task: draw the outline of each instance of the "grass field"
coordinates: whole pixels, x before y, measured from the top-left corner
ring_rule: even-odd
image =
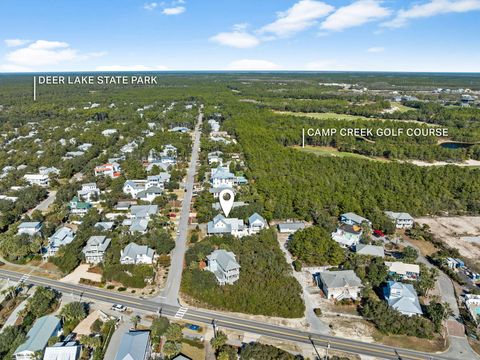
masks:
[[[445,351],[448,347],[444,340],[441,336],[437,335],[432,340],[417,338],[417,337],[402,335],[386,335],[379,333],[377,330],[374,335],[374,339],[382,344],[398,348],[398,347],[403,348],[420,351],[430,352]]]
[[[308,146],[303,147],[299,146],[293,146],[293,148],[302,151],[320,156],[348,157],[352,157],[374,161],[380,161],[387,162],[387,159],[370,157],[364,155],[348,152],[343,152],[339,151],[335,148],[331,147],[315,146]]]

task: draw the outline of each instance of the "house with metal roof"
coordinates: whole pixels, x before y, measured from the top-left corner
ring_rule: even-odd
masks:
[[[70,202],[69,205],[70,212],[73,214],[84,215],[92,208],[92,204],[88,202],[81,201],[76,195]]]
[[[115,225],[115,222],[111,221],[100,221],[102,222],[97,222],[94,226],[95,228],[99,230],[108,231],[113,229]]]
[[[158,205],[134,205],[130,206],[130,217],[134,219],[142,219],[140,218],[150,219],[150,218],[158,213]]]
[[[143,218],[139,219],[134,219],[130,220],[129,231],[132,235],[134,233],[138,233],[145,234],[146,233],[148,229],[149,219],[146,219]]]
[[[211,221],[207,223],[207,234],[212,235],[216,234],[218,235],[225,234],[229,234],[237,237],[241,237],[248,234],[248,230],[246,228],[242,219],[234,218],[225,218],[223,215],[219,214]]]
[[[304,222],[286,221],[288,222],[283,222],[278,224],[278,231],[281,233],[295,233],[296,231],[301,230],[305,228],[305,224]]]
[[[390,262],[386,261],[385,264],[388,268],[389,274],[398,276],[402,279],[409,280],[417,280],[420,275],[420,268],[418,264],[411,264],[400,262]]]
[[[26,234],[32,236],[33,236],[39,233],[42,227],[42,226],[41,222],[23,222],[21,223],[20,223],[17,229],[17,235]]]
[[[365,223],[369,226],[372,226],[371,221],[363,217],[352,212],[348,212],[350,213],[345,213],[340,215],[340,221],[345,224],[351,225],[355,225],[360,226]]]
[[[341,271],[322,271],[316,277],[317,283],[324,293],[327,299],[341,300],[344,299],[351,299],[355,300],[360,298],[360,293],[363,286],[360,279],[353,270],[343,270]]]
[[[153,264],[155,256],[155,251],[146,245],[139,245],[134,242],[130,243],[123,249],[121,251],[120,263],[125,264]]]
[[[228,167],[224,167],[220,166],[211,170],[210,179],[211,184],[213,187],[217,187],[226,186],[233,187],[235,184],[237,179],[235,175],[230,172]]]
[[[240,267],[233,252],[229,252],[225,250],[214,250],[211,254],[207,256],[207,265],[206,270],[214,273],[220,285],[231,284],[235,282],[239,279]]]
[[[266,228],[267,228],[268,225],[266,221],[262,216],[257,213],[254,213],[254,214],[250,216],[248,220],[249,228],[249,233],[251,234],[255,234]]]
[[[112,240],[103,236],[91,236],[88,240],[85,246],[82,251],[85,257],[86,263],[97,264],[102,262],[106,251],[110,244]]]
[[[37,352],[42,352],[46,347],[50,338],[58,335],[61,329],[61,323],[60,319],[52,315],[46,315],[36,320],[32,327],[28,332],[26,337],[26,341],[19,346],[15,351],[13,355],[16,360],[27,360],[36,359]]]
[[[367,244],[357,244],[355,247],[355,252],[359,255],[372,256],[381,257],[385,257],[384,250],[383,246],[378,246]]]
[[[387,285],[384,289],[384,296],[389,306],[403,314],[408,316],[419,315],[423,314],[418,298],[417,294],[412,284],[406,284],[398,282],[392,281],[388,281]]]
[[[396,228],[403,229],[401,228],[409,229],[413,227],[414,223],[414,218],[408,213],[403,212],[399,212],[385,211],[385,215],[395,222],[395,224]]]
[[[46,347],[44,354],[43,360],[75,360],[79,359],[82,347],[75,341],[65,341],[61,342],[58,342],[52,346]]]
[[[115,360],[146,360],[150,358],[151,350],[150,335],[150,331],[130,330],[124,334],[120,342],[120,346],[114,359]]]
[[[61,246],[67,245],[73,241],[75,236],[74,232],[71,228],[64,226],[60,227],[49,239],[49,243],[48,243],[44,257],[47,258],[51,256],[55,256]]]
[[[332,239],[339,243],[342,247],[351,247],[356,245],[360,242],[362,234],[363,234],[363,230],[360,226],[356,225],[350,225],[344,223],[337,228],[336,232],[332,233]]]

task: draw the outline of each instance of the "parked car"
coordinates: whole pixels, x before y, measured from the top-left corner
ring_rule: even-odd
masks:
[[[125,312],[127,309],[127,307],[123,305],[117,304],[113,304],[111,308],[111,310],[117,311],[120,312]]]
[[[198,325],[196,325],[188,323],[184,326],[187,328],[194,331],[198,331],[200,328],[200,326]]]

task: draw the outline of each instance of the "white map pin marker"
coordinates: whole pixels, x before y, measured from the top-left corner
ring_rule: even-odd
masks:
[[[221,191],[219,195],[219,199],[222,210],[224,213],[227,218],[233,206],[234,200],[234,193],[232,189],[230,189],[226,188]]]

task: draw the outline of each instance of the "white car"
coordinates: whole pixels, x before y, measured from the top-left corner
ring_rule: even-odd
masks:
[[[113,304],[111,308],[111,310],[117,311],[120,312],[125,312],[127,309],[127,307],[123,305],[117,304]]]

